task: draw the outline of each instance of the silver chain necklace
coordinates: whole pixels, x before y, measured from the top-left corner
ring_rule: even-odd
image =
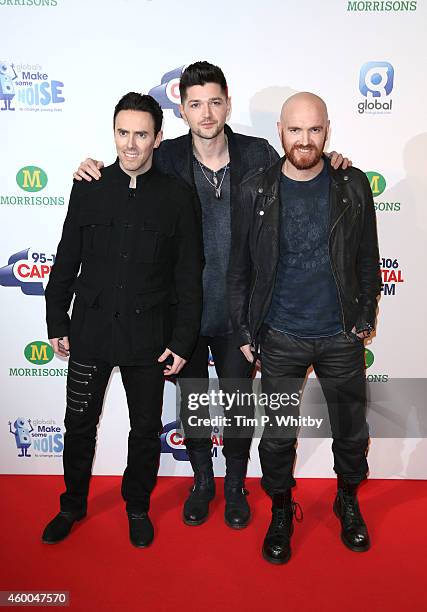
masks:
[[[217,173],[213,170],[213,183],[206,174],[200,161],[196,158],[200,168],[204,176],[207,181],[215,190],[215,197],[220,200],[221,196],[221,190],[224,179],[227,171],[229,167],[228,163],[224,169],[223,175],[218,185]]]

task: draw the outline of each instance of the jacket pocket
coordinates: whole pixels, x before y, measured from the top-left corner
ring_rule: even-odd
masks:
[[[139,263],[152,263],[164,261],[168,261],[172,254],[173,236],[172,230],[167,226],[163,226],[144,223],[140,228],[136,238],[137,242],[136,249],[136,261]]]
[[[79,222],[82,234],[82,254],[88,256],[96,256],[103,257],[107,256],[109,247],[111,233],[112,221],[112,216],[99,211],[83,210],[80,215]]]

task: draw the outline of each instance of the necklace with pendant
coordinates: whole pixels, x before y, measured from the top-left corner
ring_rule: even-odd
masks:
[[[216,199],[221,199],[221,190],[226,173],[229,167],[228,164],[225,166],[221,180],[218,185],[218,180],[217,173],[213,171],[213,181],[211,181],[205,172],[203,166],[197,158],[196,158],[200,168],[204,176],[207,181],[215,190],[215,195]]]

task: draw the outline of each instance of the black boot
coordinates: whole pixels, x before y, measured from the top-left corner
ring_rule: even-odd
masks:
[[[229,527],[236,529],[241,529],[247,526],[250,520],[251,515],[249,505],[246,499],[248,493],[244,487],[244,482],[247,466],[247,460],[226,458],[226,474],[224,484],[224,494],[226,503],[224,516],[225,522]]]
[[[60,542],[68,536],[75,522],[83,519],[86,515],[86,513],[80,514],[76,514],[72,512],[60,511],[54,518],[53,520],[48,523],[42,535],[42,542],[49,544],[54,544]]]
[[[271,563],[276,564],[283,564],[289,561],[291,554],[290,540],[294,529],[293,522],[293,515],[298,521],[302,521],[302,511],[299,505],[291,499],[291,490],[289,489],[282,493],[277,493],[272,496],[272,519],[263,544],[262,554],[265,559]]]
[[[183,512],[183,520],[185,524],[192,526],[196,526],[205,522],[208,516],[210,501],[215,497],[215,485],[212,460],[210,450],[197,451],[189,450],[188,453],[194,472],[194,485],[190,490],[190,494],[184,505]]]
[[[356,494],[358,485],[346,482],[341,476],[338,476],[338,489],[333,508],[336,515],[340,520],[341,524],[341,538],[344,544],[351,550],[357,552],[364,552],[370,549],[370,540],[367,527],[361,514]]]
[[[136,547],[141,548],[148,547],[152,542],[154,538],[154,529],[147,512],[134,513],[128,512],[129,530],[129,535],[131,543]]]

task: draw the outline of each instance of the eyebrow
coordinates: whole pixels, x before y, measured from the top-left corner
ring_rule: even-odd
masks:
[[[322,129],[325,127],[321,125],[313,125],[315,126],[311,126],[307,129]],[[300,127],[302,126],[293,126],[291,125],[286,128],[288,129],[304,129]]]
[[[224,99],[222,98],[218,96],[219,97],[213,97],[208,99],[209,103],[211,101],[215,101],[219,100],[221,101]],[[191,99],[187,102],[191,103],[194,102],[200,102],[203,100],[197,99]]]
[[[148,134],[148,131],[144,130],[136,130],[135,133],[140,134]],[[127,132],[131,131],[124,128],[118,127],[116,129],[119,131]]]

